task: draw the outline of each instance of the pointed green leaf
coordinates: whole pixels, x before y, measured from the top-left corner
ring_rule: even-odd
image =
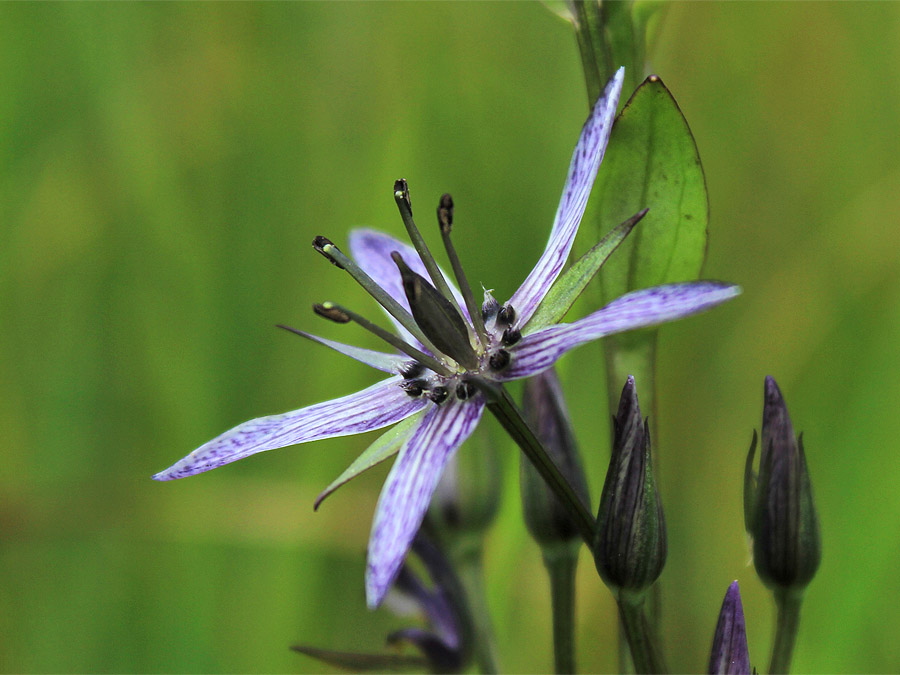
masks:
[[[620,248],[601,272],[604,301],[609,301],[629,291],[661,284],[698,279],[705,256],[708,218],[708,203],[705,179],[696,146],[689,127],[672,95],[658,77],[652,75],[639,86],[616,120],[601,172],[593,192],[597,215],[602,223],[618,222],[642,208],[650,208],[639,229]]]
[[[408,418],[397,424],[383,434],[355,459],[347,469],[343,472],[319,494],[314,503],[314,509],[317,510],[323,500],[340,487],[358,475],[392,456],[397,453],[420,421],[424,411]]]
[[[559,322],[569,310],[586,286],[594,277],[612,253],[628,235],[637,222],[641,220],[648,211],[644,209],[616,227],[561,275],[544,298],[535,313],[526,325],[523,332],[527,334]]]

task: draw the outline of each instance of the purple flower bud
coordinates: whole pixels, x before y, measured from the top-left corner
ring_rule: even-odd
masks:
[[[821,546],[818,521],[801,437],[796,439],[783,397],[774,379],[768,376],[765,381],[765,394],[758,482],[754,477],[752,468],[756,445],[756,434],[749,452],[745,470],[745,520],[748,532],[754,540],[754,561],[758,575],[770,587],[799,590],[805,587],[814,576],[821,560]]]
[[[712,675],[749,675],[751,671],[746,635],[745,622],[739,590],[738,581],[734,581],[727,590],[720,612],[713,641],[708,672]]]
[[[597,569],[604,581],[612,588],[633,591],[642,591],[650,587],[662,572],[667,554],[666,530],[662,506],[654,480],[651,462],[649,427],[641,416],[633,377],[629,376],[623,391],[614,424],[614,438],[610,463],[600,502],[593,552]]]

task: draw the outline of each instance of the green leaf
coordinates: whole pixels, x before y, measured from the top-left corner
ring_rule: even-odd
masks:
[[[355,459],[347,469],[343,472],[319,494],[314,503],[314,508],[316,511],[324,499],[332,493],[358,475],[392,456],[397,453],[420,421],[424,411],[402,421],[383,434]]]
[[[601,223],[618,222],[642,208],[649,208],[649,212],[638,229],[609,261],[600,276],[604,301],[609,301],[629,291],[672,282],[698,279],[705,256],[708,219],[708,203],[705,179],[696,146],[689,127],[672,95],[658,77],[650,76],[640,85],[617,118],[599,177],[593,192],[596,211]]]
[[[631,231],[635,224],[645,216],[648,209],[644,209],[616,227],[561,275],[544,298],[535,313],[525,326],[524,333],[530,333],[559,322],[565,315],[587,285],[594,277],[611,255]]]

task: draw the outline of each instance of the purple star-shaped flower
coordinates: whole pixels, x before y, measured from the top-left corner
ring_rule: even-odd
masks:
[[[251,420],[212,440],[153,478],[163,480],[182,478],[213,469],[263,451],[321,439],[365,432],[386,427],[421,412],[419,420],[410,426],[377,503],[369,545],[366,578],[367,601],[371,608],[379,605],[398,572],[412,540],[421,523],[445,464],[477,426],[486,404],[478,386],[529,377],[548,369],[565,353],[585,343],[615,333],[656,325],[709,309],[739,294],[738,286],[708,281],[666,285],[630,293],[578,321],[534,329],[527,324],[559,275],[569,254],[610,135],[625,72],[621,68],[607,85],[584,126],[573,155],[563,193],[545,251],[513,297],[503,307],[487,293],[484,306],[474,322],[460,292],[448,284],[446,304],[428,299],[437,292],[424,278],[431,273],[415,249],[389,236],[369,229],[350,232],[351,262],[327,240],[317,241],[316,247],[340,266],[354,264],[400,308],[388,309],[403,341],[423,356],[416,358],[358,348],[303,333],[306,337],[392,375],[359,393],[283,414]],[[351,319],[340,311],[321,305],[322,314],[343,322]],[[425,312],[418,301],[433,308]]]

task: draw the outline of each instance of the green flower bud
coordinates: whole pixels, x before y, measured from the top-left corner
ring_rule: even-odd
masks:
[[[523,412],[526,420],[541,441],[559,470],[585,505],[590,503],[587,483],[581,464],[572,427],[557,375],[554,370],[550,369],[526,381],[523,402]],[[580,544],[581,538],[579,531],[559,501],[527,458],[521,454],[520,483],[525,523],[530,533],[542,548],[573,542]]]
[[[745,521],[748,532],[753,539],[754,562],[758,575],[769,587],[794,590],[802,590],[815,575],[821,559],[821,545],[818,521],[801,437],[796,439],[783,397],[774,379],[770,376],[765,379],[765,394],[758,482],[752,471],[757,439],[755,433],[745,466]]]
[[[615,590],[626,590],[633,593],[644,591],[652,585],[662,572],[667,554],[667,543],[664,517],[660,498],[654,480],[651,462],[649,425],[641,418],[633,377],[629,376],[622,393],[617,414],[614,420],[614,439],[609,468],[601,497],[593,549],[596,567],[606,584]]]

